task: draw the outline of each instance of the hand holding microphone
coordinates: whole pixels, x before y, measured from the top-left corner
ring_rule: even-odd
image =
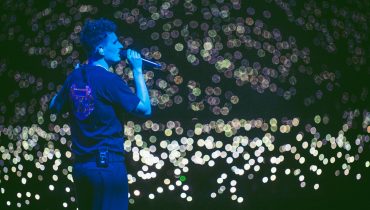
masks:
[[[126,58],[131,66],[132,66],[134,72],[135,71],[140,71],[138,72],[142,73],[142,66],[143,62],[141,56],[138,52],[134,51],[135,50],[128,49],[128,50],[124,52],[126,52],[124,57],[123,58],[122,54],[120,50],[120,55],[122,59],[124,59]]]
[[[135,65],[140,65],[140,68],[142,68],[142,64],[144,64],[151,67],[157,68],[161,68],[161,64],[154,62],[140,57],[142,56],[137,52],[133,50],[129,49],[125,50],[122,50],[120,51],[120,55],[121,59],[125,59],[127,58],[131,64],[135,69]],[[140,62],[138,61],[139,59],[140,61]]]

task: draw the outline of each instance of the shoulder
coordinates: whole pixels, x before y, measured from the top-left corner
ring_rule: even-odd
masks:
[[[99,79],[108,79],[115,80],[120,78],[119,76],[113,73],[107,71],[100,67],[96,66],[86,66],[85,68],[89,73],[91,75],[98,78]]]
[[[109,72],[99,67],[92,66],[85,70],[90,71],[89,74],[91,77],[93,82],[97,88],[101,88],[105,90],[115,90],[119,88],[127,86],[127,85],[126,81],[122,79],[123,78],[116,74],[115,73]]]

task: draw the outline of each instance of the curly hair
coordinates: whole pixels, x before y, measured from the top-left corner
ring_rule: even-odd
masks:
[[[117,27],[115,23],[109,20],[103,18],[95,20],[91,19],[86,21],[80,33],[80,41],[82,45],[89,56],[94,51],[97,45],[101,42],[102,42],[109,32],[115,32]]]

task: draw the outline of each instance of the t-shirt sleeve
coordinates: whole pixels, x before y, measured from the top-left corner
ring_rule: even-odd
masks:
[[[67,77],[67,78],[62,87],[56,95],[52,100],[49,107],[52,112],[57,113],[67,112],[67,108],[68,94],[70,77]]]
[[[116,75],[114,75],[110,80],[105,89],[106,89],[105,94],[108,100],[112,102],[115,105],[123,109],[128,112],[132,112],[137,106],[140,101],[140,100],[132,91],[126,83],[126,82]]]

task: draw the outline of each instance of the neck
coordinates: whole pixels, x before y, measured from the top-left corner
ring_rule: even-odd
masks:
[[[88,64],[89,62],[89,65],[95,66],[99,66],[103,68],[108,71],[109,71],[110,66],[108,64],[104,59],[95,60],[93,59],[89,59]]]

